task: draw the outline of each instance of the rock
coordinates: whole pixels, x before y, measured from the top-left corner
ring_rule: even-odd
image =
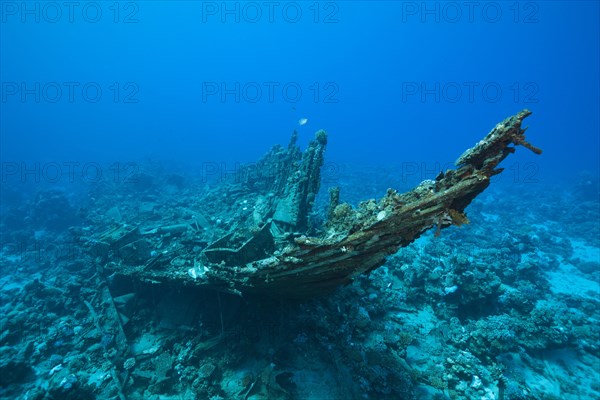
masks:
[[[17,361],[13,360],[7,361],[5,358],[0,365],[0,386],[5,387],[12,384],[20,383],[24,383],[31,379],[34,377],[33,370],[28,364],[23,361]]]

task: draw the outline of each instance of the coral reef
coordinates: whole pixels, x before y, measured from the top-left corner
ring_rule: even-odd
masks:
[[[240,186],[203,182],[200,176],[181,176],[149,163],[137,183],[90,185],[80,198],[45,190],[2,204],[0,262],[0,397],[20,399],[287,399],[550,399],[596,399],[600,394],[597,367],[600,362],[600,338],[597,327],[600,320],[598,221],[599,200],[581,197],[570,185],[497,185],[472,201],[466,225],[462,214],[442,214],[441,224],[462,227],[423,232],[412,244],[388,256],[382,266],[354,277],[329,295],[300,301],[232,294],[244,286],[227,287],[225,291],[204,290],[201,281],[214,265],[202,259],[203,251],[240,225],[240,235],[228,237],[228,243],[243,245],[251,237],[264,242],[262,219],[278,198],[292,199],[300,192],[314,192],[315,186],[303,181],[293,195],[247,198],[233,196]],[[307,227],[303,237],[281,228],[282,235],[291,235],[292,245],[322,235],[352,230],[358,213],[376,228],[390,216],[380,201],[357,202],[385,190],[398,168],[346,168],[338,193],[316,195],[312,208],[319,218],[291,219]],[[67,205],[79,217],[65,224],[43,212]],[[294,171],[305,159],[293,149],[278,148],[270,154],[294,158]],[[433,180],[409,193],[427,199]],[[252,184],[272,188],[275,183],[256,178]],[[335,254],[343,258],[355,250],[348,248]],[[270,245],[276,252],[280,243],[274,240]],[[325,221],[320,229],[310,221]],[[138,274],[120,272],[138,269]]]

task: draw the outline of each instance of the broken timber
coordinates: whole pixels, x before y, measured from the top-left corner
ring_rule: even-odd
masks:
[[[207,204],[216,199],[227,198],[231,204],[248,204],[240,211],[231,212],[232,229],[216,240],[210,240],[214,232],[206,221],[207,210],[198,210],[203,226],[190,224],[182,239],[166,251],[150,256],[147,249],[160,245],[165,228],[145,229],[141,227],[123,229],[122,235],[112,230],[93,242],[116,251],[104,259],[106,272],[131,276],[148,282],[193,285],[238,294],[251,293],[284,297],[307,298],[325,294],[384,264],[386,257],[407,246],[427,230],[435,226],[438,230],[467,222],[464,211],[473,199],[489,186],[491,177],[503,171],[497,165],[520,145],[540,154],[541,150],[527,142],[520,124],[532,112],[524,110],[500,123],[482,140],[458,158],[456,168],[440,173],[434,181],[425,181],[409,192],[400,194],[391,189],[378,201],[363,202],[357,209],[339,203],[339,189],[330,190],[331,199],[327,222],[318,230],[311,226],[309,217],[320,183],[320,172],[328,136],[321,130],[303,153],[297,148],[295,132],[288,147],[275,146],[255,167],[260,174],[253,173],[250,167],[242,169],[244,179],[234,183],[224,183],[205,199]],[[199,253],[197,243],[207,243]],[[134,249],[145,249],[140,256]]]

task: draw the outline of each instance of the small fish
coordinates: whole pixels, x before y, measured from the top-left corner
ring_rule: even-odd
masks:
[[[308,119],[306,118],[301,118],[298,122],[299,125],[301,126],[305,125],[308,121]]]

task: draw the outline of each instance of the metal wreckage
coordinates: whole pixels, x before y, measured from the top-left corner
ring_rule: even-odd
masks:
[[[96,258],[106,274],[116,274],[156,284],[190,285],[239,295],[254,294],[301,299],[323,295],[384,264],[387,256],[408,245],[429,229],[435,228],[437,234],[446,227],[469,223],[464,211],[472,200],[489,186],[491,177],[503,171],[498,166],[519,144],[540,155],[541,150],[526,141],[522,122],[532,112],[524,110],[500,122],[489,134],[457,159],[456,168],[442,172],[433,180],[425,180],[412,190],[401,194],[390,188],[381,199],[364,201],[355,208],[339,202],[339,188],[331,188],[327,218],[320,227],[312,226],[310,218],[311,210],[320,186],[320,176],[327,140],[326,131],[319,131],[303,153],[297,145],[295,132],[287,148],[275,146],[252,167],[264,172],[259,174],[242,168],[244,178],[221,184],[207,192],[185,219],[159,225],[153,220],[113,227],[95,237],[90,243],[90,251],[104,256]],[[217,222],[228,219],[227,229],[219,228],[210,218],[214,204],[227,201],[229,214],[219,211]]]

